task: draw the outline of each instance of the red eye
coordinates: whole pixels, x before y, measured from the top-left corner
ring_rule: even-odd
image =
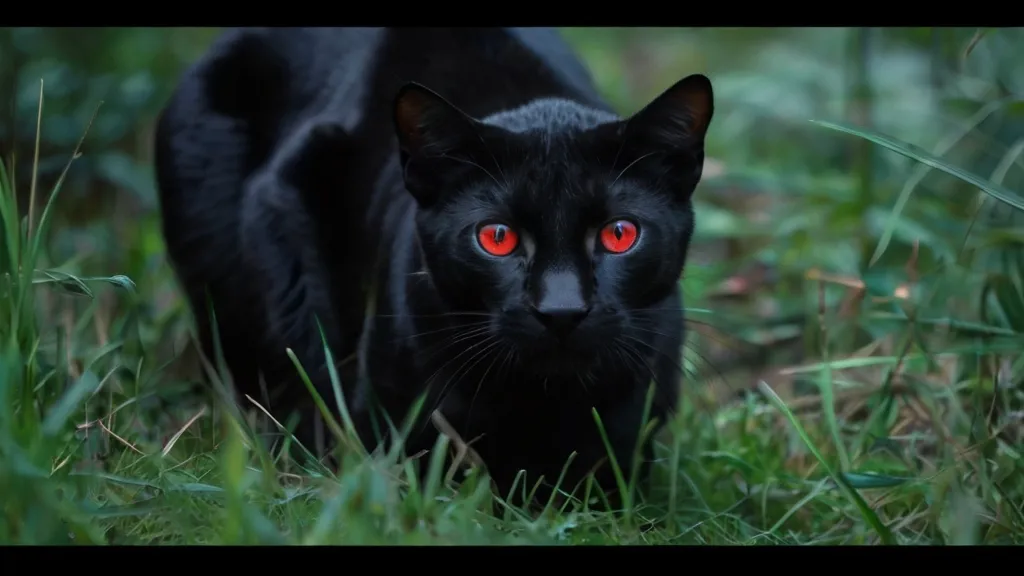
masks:
[[[628,250],[635,244],[638,234],[637,227],[631,222],[624,220],[618,220],[607,225],[600,231],[600,240],[604,248],[610,252],[615,253],[622,253]]]
[[[481,247],[488,253],[495,256],[505,256],[514,251],[518,244],[518,235],[510,228],[502,224],[492,224],[482,227],[478,233],[478,241]]]

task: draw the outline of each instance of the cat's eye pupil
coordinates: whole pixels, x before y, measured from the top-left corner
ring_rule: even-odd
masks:
[[[616,254],[620,254],[625,252],[631,248],[635,244],[638,234],[637,226],[628,220],[618,220],[608,224],[600,230],[600,241],[606,251]]]
[[[518,247],[518,235],[514,229],[501,224],[488,224],[478,231],[477,241],[480,247],[486,252],[494,256],[506,256],[512,253]]]

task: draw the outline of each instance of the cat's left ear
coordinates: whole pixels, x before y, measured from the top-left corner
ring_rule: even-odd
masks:
[[[459,109],[435,92],[417,83],[409,83],[402,87],[395,98],[393,116],[406,188],[423,205],[428,205],[437,200],[446,179],[466,165],[457,161],[463,157],[471,158],[475,148],[480,146],[481,123]]]
[[[666,174],[673,179],[681,193],[688,197],[700,179],[704,160],[704,141],[714,112],[714,100],[711,82],[705,75],[695,74],[682,79],[670,87],[635,114],[619,123],[617,140],[620,147],[616,149],[614,159],[619,170],[632,163],[641,163],[650,168],[651,175],[661,181]]]
[[[633,137],[643,139],[643,145],[665,149],[662,151],[684,151],[696,148],[703,148],[704,140],[714,112],[714,100],[711,82],[707,77],[701,74],[694,74],[682,79],[666,90],[628,120],[629,125],[627,129]]]

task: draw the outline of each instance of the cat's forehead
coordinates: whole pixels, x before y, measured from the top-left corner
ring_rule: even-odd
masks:
[[[614,201],[614,195],[604,172],[588,164],[576,161],[563,154],[546,158],[538,157],[526,160],[514,169],[503,195],[503,201],[516,219],[533,227],[544,227],[548,224],[600,219]]]
[[[484,123],[502,128],[514,133],[534,135],[543,140],[546,136],[556,138],[561,135],[588,130],[601,124],[620,120],[617,116],[605,111],[585,106],[577,102],[556,98],[542,98],[530,102],[520,107],[496,113],[483,119]]]
[[[517,135],[506,147],[499,142],[491,142],[497,152],[494,157],[500,169],[494,176],[493,185],[485,184],[481,190],[491,208],[506,213],[515,220],[534,228],[546,228],[549,224],[601,218],[614,202],[615,188],[611,186],[609,168],[601,164],[588,144],[587,131],[600,125],[620,120],[615,115],[570,101],[558,99],[540,99],[518,108],[498,113],[483,119],[487,123]]]
[[[557,144],[550,154],[538,154],[523,158],[513,169],[508,184],[507,193],[513,198],[534,202],[576,203],[603,199],[609,192],[607,177],[608,172],[601,166],[590,163]]]

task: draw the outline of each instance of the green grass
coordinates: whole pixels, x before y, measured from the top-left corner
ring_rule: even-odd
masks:
[[[529,510],[506,506],[481,472],[443,469],[447,440],[413,461],[394,451],[369,457],[354,447],[345,451],[340,474],[287,450],[267,450],[265,439],[290,424],[274,422],[255,405],[232,407],[217,393],[194,395],[190,386],[204,375],[217,380],[215,365],[197,358],[180,297],[162,312],[153,311],[169,276],[131,279],[111,269],[108,277],[82,276],[75,260],[50,268],[46,239],[61,183],[57,181],[42,210],[20,219],[12,175],[0,171],[0,412],[0,483],[5,521],[0,524],[0,542],[30,544],[102,543],[229,544],[923,544],[1024,543],[1024,476],[1021,461],[1020,335],[1024,327],[1018,243],[997,240],[1019,232],[979,223],[977,233],[988,239],[971,250],[994,253],[995,269],[943,269],[922,276],[894,296],[895,279],[854,281],[812,272],[803,287],[813,312],[807,332],[817,357],[785,371],[795,385],[744,382],[744,394],[723,399],[714,395],[716,379],[696,375],[688,381],[680,414],[657,439],[658,462],[652,490],[628,496],[625,510],[599,511],[600,496],[582,486],[577,499],[551,500]],[[960,178],[1000,201],[1020,207],[1013,191],[889,137],[828,124]],[[842,305],[851,293],[860,298],[857,319],[871,341],[865,346],[845,346]],[[699,369],[701,335],[695,330],[686,361]],[[725,311],[693,311],[694,320],[724,324]],[[620,462],[619,489],[628,493],[633,470]],[[874,250],[874,261],[886,251],[891,228]],[[686,280],[687,291],[701,291],[696,274]],[[331,425],[342,436],[350,426],[344,420]],[[979,287],[967,297],[957,290],[968,285]],[[33,177],[32,206],[41,197]]]

